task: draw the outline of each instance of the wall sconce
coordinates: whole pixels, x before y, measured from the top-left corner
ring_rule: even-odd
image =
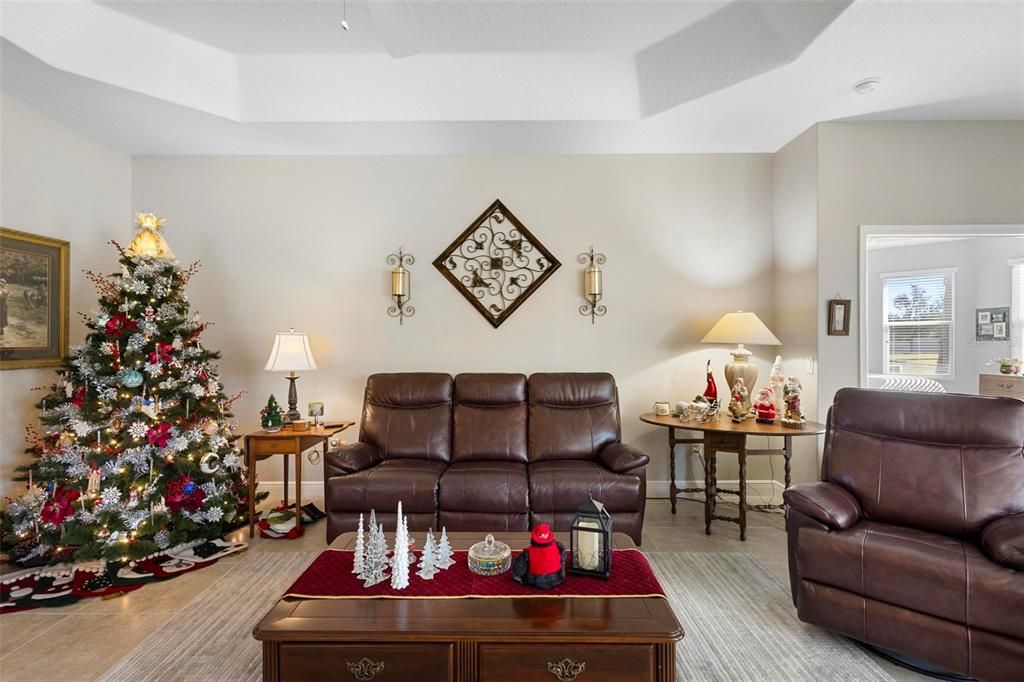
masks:
[[[411,287],[411,274],[407,268],[415,263],[414,257],[410,254],[405,254],[400,247],[397,253],[390,254],[386,260],[387,264],[392,265],[391,278],[391,296],[395,303],[386,310],[390,317],[398,317],[401,325],[405,317],[415,315],[415,308],[408,304]]]
[[[584,272],[584,296],[587,300],[586,304],[580,306],[579,311],[581,315],[589,315],[592,319],[592,325],[597,316],[603,316],[607,311],[606,306],[598,304],[603,295],[603,273],[599,266],[606,262],[606,255],[599,253],[595,254],[592,246],[589,251],[577,255],[577,261],[581,264],[589,265]]]

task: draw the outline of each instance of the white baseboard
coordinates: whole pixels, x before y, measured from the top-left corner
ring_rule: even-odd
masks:
[[[784,484],[775,479],[747,480],[747,491],[748,501],[753,504],[781,503]],[[323,481],[313,480],[302,481],[302,499],[308,501],[323,498]],[[647,498],[669,498],[669,480],[648,480],[647,485]],[[284,482],[280,480],[261,480],[259,482],[259,490],[270,492],[272,501],[284,498]],[[683,488],[698,487],[703,488],[704,484],[703,480],[685,480],[676,482],[678,487]],[[718,488],[737,489],[739,482],[735,479],[718,479]],[[679,496],[703,500],[703,495],[699,493],[686,493]],[[295,485],[294,481],[289,481],[289,500],[294,497]]]
[[[772,479],[754,480],[747,479],[747,493],[748,503],[755,504],[782,503],[782,494],[785,488],[783,483]],[[647,485],[647,498],[668,498],[670,486],[668,480],[648,480]],[[686,480],[675,482],[678,488],[704,488],[704,480]],[[720,479],[716,482],[718,487],[734,490],[738,489],[739,479]],[[681,493],[678,497],[686,497],[694,499],[703,500],[703,493]]]

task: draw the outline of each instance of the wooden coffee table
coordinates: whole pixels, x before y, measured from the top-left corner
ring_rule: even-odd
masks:
[[[685,634],[665,598],[636,598],[344,599],[314,600],[280,599],[253,630],[254,638],[263,642],[263,680],[373,680],[377,682],[474,682],[507,681],[582,682],[671,681],[675,680],[675,645]],[[453,549],[464,550],[482,539],[485,533],[452,533],[448,535]],[[529,533],[497,533],[495,537],[516,549],[529,545]],[[616,533],[612,543],[617,550],[636,547],[627,535]],[[355,533],[339,536],[330,546],[337,548],[353,548]],[[423,545],[422,534],[414,533],[418,547]]]

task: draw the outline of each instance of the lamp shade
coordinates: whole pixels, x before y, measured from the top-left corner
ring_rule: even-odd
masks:
[[[280,332],[276,334],[275,340],[265,368],[268,371],[287,371],[316,370],[317,366],[310,348],[307,332],[295,332],[293,328],[288,332]]]
[[[770,345],[782,345],[776,337],[758,317],[755,313],[738,311],[725,314],[704,337],[701,343],[730,344]]]

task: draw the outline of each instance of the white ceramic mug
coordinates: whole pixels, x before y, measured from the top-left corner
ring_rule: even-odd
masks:
[[[668,416],[670,413],[670,403],[663,401],[659,401],[654,403],[653,407],[655,415],[662,416]]]

